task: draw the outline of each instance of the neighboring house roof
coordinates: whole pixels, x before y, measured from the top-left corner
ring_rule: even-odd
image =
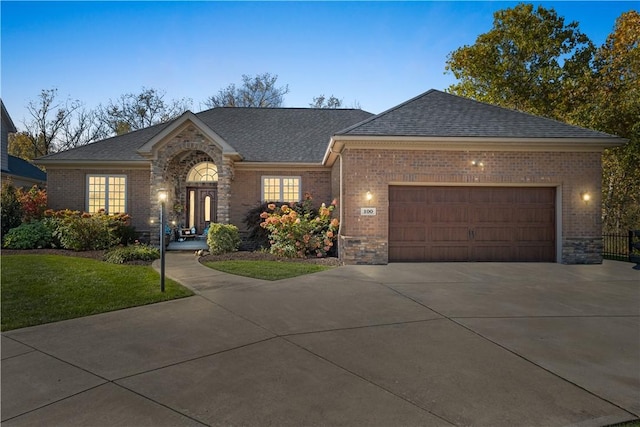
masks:
[[[560,122],[446,93],[432,89],[408,101],[337,133],[336,135],[361,136],[451,137],[520,138],[615,138],[612,135],[575,126]]]
[[[9,155],[8,158],[8,171],[2,171],[11,175],[29,179],[37,181],[46,182],[47,178],[46,173],[40,169],[29,162],[21,158],[15,156]]]
[[[16,127],[9,114],[5,107],[4,103],[0,98],[0,106],[2,118],[2,124],[6,126],[7,126],[7,128],[2,130],[4,131],[2,132],[12,133],[17,132],[17,131]]]
[[[320,163],[331,136],[340,130],[371,117],[371,113],[356,109],[269,108],[216,108],[195,114],[200,120],[240,154],[245,161],[262,162]],[[174,122],[169,122],[100,141],[40,158],[45,163],[49,161],[145,161],[146,159],[139,153],[139,149]],[[188,116],[182,115],[180,119]]]

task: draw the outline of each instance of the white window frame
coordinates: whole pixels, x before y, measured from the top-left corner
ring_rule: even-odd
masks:
[[[294,202],[300,202],[302,199],[302,181],[301,176],[287,176],[281,175],[279,176],[262,176],[261,181],[261,200],[264,202],[281,202],[285,203]],[[296,200],[283,200],[284,189],[283,181],[286,179],[296,179],[298,182],[298,192]],[[265,200],[265,182],[269,179],[275,179],[279,180],[278,200]]]
[[[128,177],[124,174],[87,174],[86,177],[85,206],[87,212],[92,213],[97,213],[100,209],[104,209],[105,213],[109,214],[122,213],[126,213],[128,208]],[[124,210],[121,212],[109,212],[108,208],[109,204],[109,196],[110,192],[109,187],[109,178],[124,178]],[[94,212],[90,212],[90,194],[91,190],[90,183],[90,178],[105,178],[105,195],[104,206],[99,208]]]

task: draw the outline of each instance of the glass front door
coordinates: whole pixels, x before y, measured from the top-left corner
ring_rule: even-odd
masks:
[[[197,234],[202,234],[207,225],[212,222],[217,222],[217,188],[210,187],[206,188],[198,187],[187,188],[188,199],[187,202],[187,221],[189,229],[195,227]]]

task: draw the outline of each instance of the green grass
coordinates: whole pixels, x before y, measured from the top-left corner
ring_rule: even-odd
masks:
[[[232,274],[259,279],[274,281],[322,271],[332,268],[327,266],[297,262],[263,261],[232,260],[228,261],[213,261],[202,263],[213,269]]]
[[[0,329],[3,331],[79,317],[194,295],[190,290],[169,279],[165,280],[165,293],[160,292],[160,276],[151,266],[131,265],[115,265],[92,259],[54,255],[6,255],[1,257],[1,306],[2,316]]]

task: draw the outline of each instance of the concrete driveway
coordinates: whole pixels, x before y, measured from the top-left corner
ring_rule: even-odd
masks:
[[[513,426],[602,426],[640,418],[640,272],[631,269],[631,264],[611,261],[591,266],[569,266],[554,264],[394,264],[387,266],[347,266],[312,275],[275,282],[265,282],[218,273],[198,264],[192,254],[168,253],[167,274],[198,291],[195,297],[3,333],[2,338],[2,426],[203,426],[429,426],[434,425]]]

